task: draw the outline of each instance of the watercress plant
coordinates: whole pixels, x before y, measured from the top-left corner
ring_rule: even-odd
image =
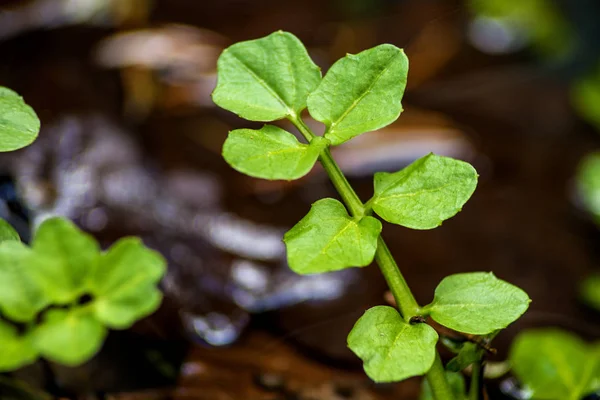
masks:
[[[579,400],[600,390],[600,342],[594,343],[588,343],[571,333],[553,328],[527,330],[518,335],[512,345],[509,357],[513,372],[519,380],[528,398],[551,400]]]
[[[374,196],[365,203],[361,201],[332,157],[329,148],[343,143],[361,134],[387,126],[396,120],[402,111],[402,99],[407,80],[408,59],[402,50],[390,44],[384,44],[338,60],[323,77],[301,42],[292,34],[280,31],[260,39],[237,43],[226,49],[218,60],[218,79],[213,99],[216,104],[248,120],[267,122],[286,119],[296,127],[306,143],[302,143],[292,133],[271,124],[259,129],[238,129],[230,133],[223,147],[223,157],[236,170],[258,178],[291,180],[305,176],[319,159],[343,201],[327,198],[315,202],[306,216],[284,236],[290,268],[300,274],[313,274],[369,265],[375,258],[392,292],[398,308],[379,306],[368,309],[348,335],[348,347],[363,360],[366,373],[377,382],[399,381],[413,376],[426,375],[431,395],[436,399],[461,398],[454,391],[465,386],[445,372],[436,348],[439,336],[435,329],[426,322],[428,317],[447,327],[467,334],[482,335],[494,334],[514,321],[527,310],[530,301],[526,292],[487,273],[479,272],[453,275],[444,279],[436,289],[433,303],[422,307],[417,303],[380,233],[383,225],[373,214],[388,222],[414,229],[432,229],[459,212],[475,190],[478,176],[474,168],[465,162],[432,154],[426,155],[399,172],[374,174]],[[323,136],[316,136],[303,121],[302,114],[306,108],[314,119],[326,125]]]
[[[146,248],[138,238],[123,238],[103,252],[94,238],[78,229],[72,222],[62,218],[50,218],[43,221],[36,231],[30,246],[21,243],[19,236],[9,223],[0,218],[0,372],[10,371],[32,363],[41,357],[69,366],[77,365],[86,361],[99,350],[110,328],[123,329],[130,327],[135,321],[155,311],[159,306],[162,296],[156,285],[164,274],[166,262],[158,253]],[[40,122],[33,110],[13,91],[0,87],[0,151],[12,151],[29,145],[38,135]]]

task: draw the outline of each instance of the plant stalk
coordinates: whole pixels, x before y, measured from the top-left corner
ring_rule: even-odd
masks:
[[[414,297],[383,238],[379,236],[375,259],[396,301],[398,309],[406,322],[410,322],[413,317],[418,316],[420,308]],[[365,206],[349,183],[332,156],[330,150],[326,147],[321,153],[319,159],[327,174],[354,218],[362,218],[365,214]],[[453,396],[438,352],[433,364],[426,376],[429,382],[436,400],[452,400]],[[289,119],[309,142],[316,136],[300,118]]]
[[[469,400],[483,400],[482,393],[482,387],[483,383],[482,378],[483,368],[483,364],[481,360],[480,360],[472,364],[471,369],[472,367],[472,372],[470,385],[469,392]]]

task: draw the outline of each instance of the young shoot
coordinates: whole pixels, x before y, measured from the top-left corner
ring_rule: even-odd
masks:
[[[279,31],[260,39],[234,44],[224,51],[218,60],[218,79],[213,99],[216,104],[247,120],[266,122],[287,119],[301,132],[305,143],[280,127],[268,124],[257,130],[241,129],[231,131],[223,147],[223,157],[234,169],[251,176],[266,179],[292,180],[305,176],[319,159],[343,201],[327,197],[314,203],[305,217],[284,235],[290,269],[300,274],[322,273],[353,267],[364,267],[376,260],[396,301],[397,307],[377,306],[366,311],[348,335],[348,347],[363,361],[366,374],[376,382],[400,381],[414,376],[427,375],[426,398],[443,399],[460,399],[466,396],[462,376],[445,372],[436,348],[439,335],[427,322],[428,317],[449,328],[471,335],[493,335],[513,322],[527,310],[530,300],[522,290],[485,272],[457,274],[445,278],[436,289],[433,303],[421,307],[416,301],[388,248],[380,235],[383,226],[380,220],[414,229],[432,229],[459,212],[476,188],[478,175],[474,168],[465,162],[433,154],[426,155],[396,173],[375,173],[373,197],[364,203],[356,194],[332,157],[329,149],[364,133],[382,128],[394,122],[402,112],[402,99],[407,80],[408,59],[402,50],[390,44],[384,44],[338,60],[323,77],[300,40],[290,33]],[[302,113],[306,108],[314,119],[325,124],[324,136],[318,136],[303,122]],[[459,370],[481,359],[481,353],[477,352],[478,360],[472,354],[464,355],[453,369]]]

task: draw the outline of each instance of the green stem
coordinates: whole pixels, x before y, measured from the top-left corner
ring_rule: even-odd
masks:
[[[406,322],[410,323],[411,318],[418,315],[420,308],[395,261],[389,249],[381,236],[379,236],[377,249],[375,255],[375,259],[394,297],[402,315]]]
[[[482,388],[482,379],[483,365],[481,360],[480,360],[472,364],[472,373],[469,392],[469,400],[480,400],[481,396]]]
[[[414,297],[383,238],[379,236],[375,259],[396,301],[399,310],[405,321],[410,322],[412,318],[419,315],[420,308]],[[353,217],[362,218],[365,214],[365,206],[349,183],[332,156],[328,147],[321,151],[319,159],[336,189]],[[453,396],[439,355],[436,351],[436,357],[427,377],[436,400],[452,400]],[[300,118],[289,118],[309,143],[316,136]]]
[[[431,389],[432,389],[433,397],[437,400],[450,400],[454,399],[454,395],[448,382],[445,370],[442,363],[440,355],[436,352],[435,360],[431,368],[428,372],[426,376]]]

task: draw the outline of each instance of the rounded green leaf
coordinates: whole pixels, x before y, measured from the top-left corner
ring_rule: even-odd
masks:
[[[288,262],[291,269],[300,274],[307,274],[327,272],[352,267],[366,266],[372,262],[377,246],[377,240],[382,228],[381,222],[372,217],[367,216],[358,221],[349,216],[343,204],[334,199],[327,198],[318,201],[313,204],[308,214],[289,231],[284,235],[284,241],[286,245]]]
[[[571,87],[571,93],[572,103],[575,109],[579,114],[583,118],[593,125],[596,129],[600,129],[600,107],[598,106],[600,103],[600,68],[598,70],[574,83]]]
[[[14,229],[8,222],[1,218],[0,219],[0,243],[4,241],[20,241],[20,238],[18,234]]]
[[[36,138],[39,132],[40,126],[40,122],[34,110],[24,102],[23,98],[13,91],[4,87],[0,87],[0,152],[13,151],[24,147],[32,143]]]
[[[65,304],[73,302],[85,292],[88,273],[92,271],[97,260],[100,255],[100,247],[92,236],[82,231],[69,220],[62,218],[51,218],[44,221],[36,231],[33,239],[32,248],[36,255],[38,261],[32,269],[37,279],[53,302],[60,304]]]
[[[533,398],[543,400],[578,400],[600,388],[600,348],[589,345],[574,335],[557,329],[540,329],[522,332],[514,341],[509,356],[515,375],[530,393]]]
[[[600,311],[600,274],[596,274],[588,277],[582,282],[580,291],[582,299],[585,303],[594,308]]]
[[[223,157],[234,169],[247,175],[259,178],[274,180],[290,180],[297,179],[305,175],[311,170],[318,158],[320,151],[327,146],[327,140],[320,137],[314,138],[309,145],[300,143],[294,135],[278,127],[266,124],[261,130],[241,129],[231,131],[223,146]]]
[[[12,371],[24,366],[32,363],[37,359],[38,355],[37,351],[33,345],[32,339],[30,335],[19,335],[16,328],[0,320],[0,372],[5,372]]]
[[[99,351],[107,334],[106,328],[90,314],[81,312],[54,309],[48,311],[43,322],[34,328],[33,334],[35,339],[35,346],[43,357],[67,366],[76,366],[87,361]]]
[[[31,250],[19,241],[5,241],[0,244],[0,311],[7,317],[17,322],[28,322],[34,320],[38,312],[45,308],[49,303],[49,299],[43,287],[39,285],[35,278],[32,266],[39,262]]]
[[[98,319],[111,328],[120,329],[129,327],[137,320],[150,314],[157,309],[160,303],[161,296],[156,286],[166,271],[166,262],[160,254],[145,247],[138,238],[124,238],[115,243],[106,253],[101,255],[94,271],[89,277],[89,287],[94,297],[93,308],[94,314]]]
[[[430,154],[417,160],[402,170],[395,173],[376,173],[374,180],[375,193],[373,198],[370,202],[374,211],[385,220],[392,223],[415,229],[431,229],[439,226],[442,222],[458,213],[475,190],[478,176],[476,170],[468,163],[447,157]]]
[[[600,224],[600,152],[596,152],[587,155],[580,164],[577,174],[577,181],[578,191],[585,207],[593,216],[597,224]]]
[[[391,382],[400,381],[413,376],[424,375],[431,367],[435,358],[438,336],[435,330],[428,325],[423,323],[413,324],[406,323],[394,308],[386,306],[377,306],[368,310],[356,323],[348,337],[348,346],[364,363],[364,370],[369,377],[376,382]]]
[[[474,272],[450,275],[442,280],[435,290],[434,302],[424,308],[434,320],[442,325],[460,332],[482,335],[504,328],[520,317],[527,309],[531,300],[523,290],[509,283],[495,277],[493,273]]]
[[[407,81],[408,59],[402,50],[390,44],[384,44],[354,55],[349,54],[335,63],[327,73],[316,90],[311,93],[308,99],[308,108],[311,116],[327,126],[325,137],[336,146],[360,134],[387,126],[398,118],[402,110],[401,102]]]
[[[245,119],[255,121],[272,121],[288,117],[296,117],[305,108],[308,94],[317,87],[321,79],[320,69],[314,64],[300,40],[290,33],[279,31],[260,39],[242,42],[233,45],[226,49],[219,58],[217,67],[218,71],[217,86],[212,95],[213,101],[219,106],[235,113]]]

